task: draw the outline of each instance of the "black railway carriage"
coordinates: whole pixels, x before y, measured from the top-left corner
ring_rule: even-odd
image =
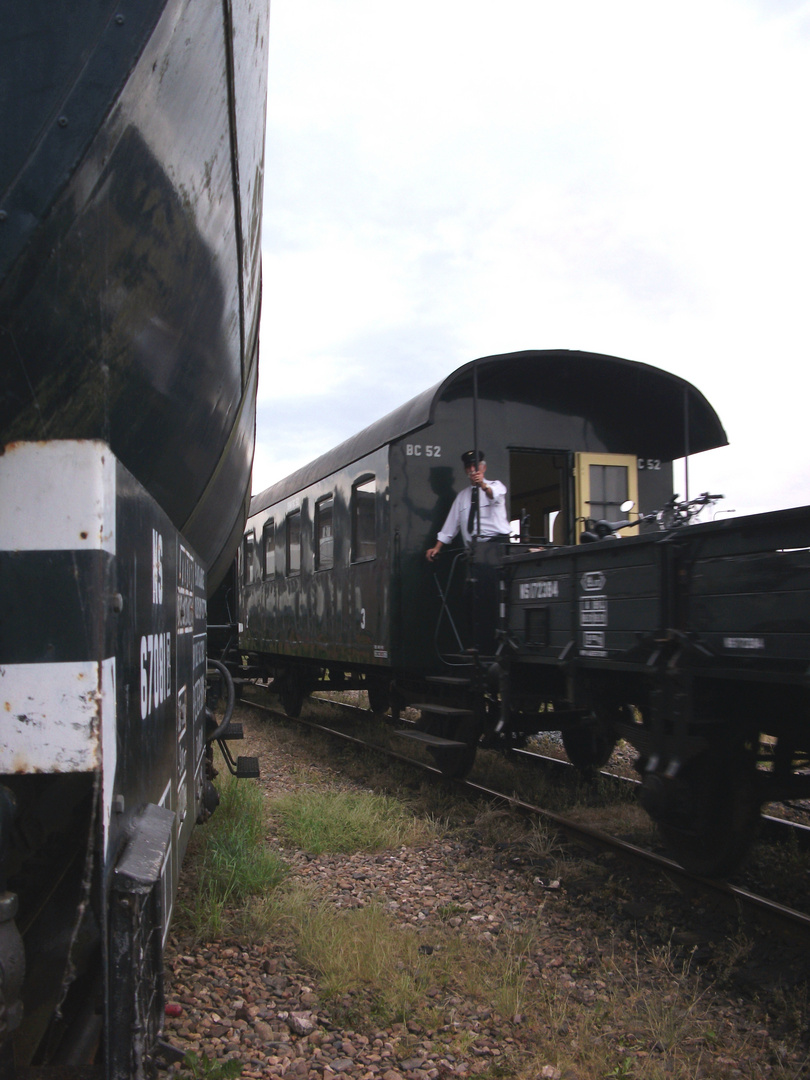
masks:
[[[684,864],[704,873],[725,873],[738,861],[753,836],[761,805],[768,800],[809,794],[810,617],[808,612],[810,507],[681,527],[710,495],[682,505],[672,495],[672,460],[727,442],[714,410],[692,385],[655,368],[599,354],[548,351],[514,353],[475,361],[252,501],[241,557],[241,652],[252,675],[270,680],[291,713],[311,689],[367,688],[375,712],[409,703],[420,710],[421,720],[402,732],[427,744],[445,775],[463,775],[480,747],[514,747],[540,731],[559,731],[570,759],[584,772],[604,764],[620,736],[637,748],[645,805]],[[505,482],[514,541],[443,549],[435,565],[425,561],[456,492],[468,483],[459,456],[476,445],[486,451],[489,478]],[[472,646],[470,614],[481,549],[496,553],[502,591],[494,656]],[[617,540],[609,524],[631,500],[639,519]]]
[[[0,441],[100,438],[161,506],[205,562],[211,592],[224,573],[241,538],[248,506],[254,441],[261,278],[260,251],[269,0],[147,0],[122,5],[109,0],[78,4],[32,0],[5,6],[0,59]]]
[[[3,622],[0,632],[0,674],[4,707],[0,753],[0,968],[3,992],[0,1061],[2,1076],[26,1075],[25,1066],[96,1062],[97,1073],[118,1080],[147,1074],[163,1024],[162,947],[171,917],[181,862],[195,824],[211,805],[205,753],[206,585],[204,564],[152,498],[99,440],[15,444],[0,455],[0,493],[5,510],[0,537]],[[52,514],[46,537],[41,531],[43,505]]]
[[[261,283],[260,255],[269,0],[95,0],[91,4],[29,0],[4,5],[0,55],[0,681],[0,1075],[91,1075],[116,1080],[151,1075],[159,1053],[163,1016],[162,953],[183,854],[192,830],[212,809],[208,744],[236,729],[212,726],[206,703],[206,603],[239,547],[248,510],[254,441]]]
[[[499,707],[513,729],[533,720],[539,698],[555,699],[563,717],[551,716],[547,727],[561,730],[569,757],[585,766],[601,765],[619,737],[627,739],[638,751],[644,804],[682,863],[699,872],[718,875],[732,870],[750,844],[762,804],[773,800],[810,797],[810,548],[810,506],[666,530],[635,538],[539,552],[517,547],[504,559],[505,604],[502,625],[509,661],[504,664]]]
[[[426,693],[426,678],[441,675],[471,644],[462,562],[458,550],[443,554],[436,575],[425,559],[457,491],[468,483],[459,456],[476,442],[487,452],[488,475],[507,484],[509,516],[518,532],[555,543],[575,543],[585,518],[615,517],[622,502],[631,498],[643,512],[661,504],[672,491],[672,459],[726,443],[717,415],[698,391],[683,380],[649,366],[594,353],[547,350],[490,356],[474,361],[296,473],[253,498],[241,561],[242,593],[240,651],[250,656],[254,671],[274,678],[290,710],[299,708],[302,695],[317,687],[367,686],[376,705],[384,706],[392,686],[399,701]]]

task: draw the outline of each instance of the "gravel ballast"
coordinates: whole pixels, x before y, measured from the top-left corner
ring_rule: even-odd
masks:
[[[324,992],[317,973],[303,964],[290,934],[254,941],[228,938],[196,945],[180,919],[172,927],[166,953],[167,1005],[165,1039],[179,1049],[219,1062],[232,1058],[241,1063],[243,1078],[286,1076],[303,1080],[418,1080],[472,1076],[587,1080],[605,1077],[802,1077],[808,1067],[806,957],[798,950],[727,924],[698,898],[682,896],[667,882],[632,877],[609,856],[575,850],[543,860],[519,843],[501,841],[473,821],[463,828],[441,829],[420,845],[379,852],[317,855],[285,846],[272,832],[267,839],[290,867],[289,878],[338,910],[351,911],[376,903],[403,930],[417,935],[427,971],[435,952],[456,938],[468,952],[484,955],[531,928],[532,954],[522,958],[522,1006],[505,1016],[468,983],[425,982],[431,1020],[407,1017],[380,1025],[374,1020],[366,987],[359,987],[337,998]],[[247,739],[239,751],[259,756],[262,775],[258,782],[269,800],[293,791],[368,788],[368,777],[352,781],[335,765],[335,748],[241,709]],[[179,903],[187,902],[192,876],[185,875]]]

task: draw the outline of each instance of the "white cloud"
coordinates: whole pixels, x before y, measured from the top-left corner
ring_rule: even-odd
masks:
[[[808,335],[804,313],[810,284],[810,157],[803,134],[810,86],[810,0],[777,5],[751,0],[689,0],[674,7],[635,0],[556,2],[549,0],[416,0],[406,6],[369,0],[273,0],[264,246],[264,297],[257,489],[338,442],[475,356],[521,348],[571,347],[609,352],[665,367],[694,382],[719,410],[733,447],[695,460],[694,477],[718,474],[740,509],[810,501],[806,486],[805,403]]]

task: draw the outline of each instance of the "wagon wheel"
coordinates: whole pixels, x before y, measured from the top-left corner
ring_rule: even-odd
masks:
[[[376,681],[369,681],[366,687],[370,708],[373,714],[380,716],[386,713],[391,705],[391,699],[390,688],[388,683]]]
[[[449,748],[431,747],[430,751],[442,776],[448,779],[462,779],[468,775],[474,763],[477,749],[477,734],[473,737],[473,741],[469,742],[470,732],[461,730],[464,726],[457,720],[438,720],[434,719],[424,727],[428,733],[441,737],[458,741],[465,741],[466,745],[462,748]]]
[[[757,795],[756,764],[752,755],[740,753],[730,755],[708,750],[687,762],[671,783],[675,786],[668,801],[671,811],[657,821],[659,831],[679,863],[691,872],[709,877],[725,877],[736,868],[753,841],[759,820],[760,800]]]
[[[594,721],[564,728],[561,733],[564,749],[571,763],[582,773],[586,775],[600,769],[609,761],[618,739],[610,724]]]
[[[286,714],[292,718],[299,718],[305,696],[302,684],[297,674],[293,672],[287,672],[283,678],[280,690],[280,700]]]
[[[406,701],[394,685],[391,691],[390,700],[391,720],[392,724],[396,724],[400,719],[401,714],[406,707]]]
[[[462,779],[468,775],[474,763],[477,749],[476,744],[467,745],[462,749],[452,749],[430,748],[438,769],[444,777],[450,779]]]

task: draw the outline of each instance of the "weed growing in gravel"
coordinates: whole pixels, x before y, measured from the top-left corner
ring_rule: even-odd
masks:
[[[527,972],[534,940],[530,934],[502,933],[499,937],[496,963],[490,965],[494,977],[491,1000],[497,1012],[502,1016],[509,1019],[522,1017],[527,1004]]]
[[[222,1062],[212,1059],[204,1052],[199,1056],[193,1051],[188,1051],[183,1060],[183,1065],[188,1071],[193,1080],[233,1080],[241,1075],[244,1066],[236,1060],[229,1060]]]
[[[344,853],[358,851],[375,851],[423,842],[430,837],[429,826],[406,812],[398,801],[388,797],[360,791],[310,792],[289,794],[273,801],[270,810],[279,818],[281,835],[300,849],[313,854],[320,854],[326,851]]]
[[[510,1019],[523,1012],[526,1002],[527,970],[534,940],[533,929],[523,932],[502,932],[491,945],[461,937],[442,926],[434,928],[429,941],[414,928],[400,926],[376,899],[360,908],[341,909],[304,888],[294,886],[277,891],[274,900],[278,928],[291,936],[300,960],[318,973],[320,990],[336,1010],[346,1012],[352,1009],[379,1024],[416,1020],[430,1031],[440,1031],[448,1042],[453,1044],[462,1032],[456,1027],[452,993],[455,989]]]
[[[485,803],[480,805],[474,819],[473,828],[480,842],[489,846],[501,845],[506,846],[520,842],[524,839],[526,832],[525,822],[513,813],[507,804]]]
[[[778,990],[775,995],[788,1029],[801,1036],[806,1036],[810,1031],[810,988],[806,982],[800,985]]]
[[[276,910],[280,926],[285,926],[292,935],[299,958],[319,974],[321,991],[334,1005],[346,1007],[345,995],[362,993],[364,1011],[380,1024],[408,1019],[423,1001],[428,983],[427,956],[420,952],[420,943],[416,932],[396,926],[378,902],[372,902],[361,908],[340,910],[331,902],[320,900],[305,888],[298,887],[283,891],[277,897]]]
[[[666,945],[652,950],[628,969],[627,959],[603,954],[599,976],[592,980],[598,993],[584,1005],[573,989],[570,994],[557,981],[535,983],[525,1002],[524,1028],[534,1031],[534,1050],[515,1073],[516,1080],[532,1080],[551,1073],[604,1080],[615,1076],[643,1080],[695,1080],[699,1077],[733,1077],[735,1064],[746,1059],[746,1048],[738,1043],[723,1050],[721,1038],[708,1021],[705,1008],[708,991],[690,969],[690,961],[680,962]],[[705,1052],[712,1048],[712,1062],[725,1061],[716,1072],[707,1071]],[[772,1073],[787,1080],[789,1073]]]
[[[463,913],[464,909],[459,905],[454,902],[450,902],[439,907],[437,911],[437,915],[442,921],[446,921]]]
[[[321,894],[290,879],[262,898],[220,908],[225,931],[255,938],[260,934],[313,973],[317,995],[332,1024],[368,1032],[404,1021],[401,1052],[417,1043],[464,1060],[470,1057],[477,1080],[538,1080],[549,1078],[653,1080],[800,1080],[809,1066],[786,1040],[785,1028],[801,1033],[807,1030],[807,997],[785,990],[795,1008],[782,1007],[778,1023],[763,1022],[769,1033],[736,1024],[733,1006],[714,1008],[714,989],[701,981],[675,947],[645,948],[644,941],[664,941],[675,923],[651,901],[647,926],[639,926],[637,939],[611,927],[597,912],[619,910],[638,897],[607,856],[573,857],[550,832],[508,822],[501,812],[424,787],[404,770],[394,781],[389,776],[383,790],[401,795],[383,816],[394,817],[394,806],[407,823],[417,805],[435,818],[427,823],[428,836],[453,830],[454,870],[479,875],[484,860],[524,868],[545,880],[560,877],[569,899],[558,893],[538,894],[539,909],[530,923],[489,922],[484,911],[470,918],[455,892],[440,896],[433,920],[406,922],[368,882],[366,893],[352,889],[354,908],[341,907],[341,898],[324,901]],[[319,791],[309,790],[298,798],[312,807],[322,836],[324,817],[345,816],[341,801],[316,801]],[[725,985],[748,950],[742,925],[718,974]],[[304,761],[333,765],[338,754],[326,739],[311,738]],[[362,785],[368,787],[375,770],[373,756],[355,756]],[[597,892],[597,904],[583,912],[577,908],[577,896]],[[553,917],[571,911],[566,938]],[[358,835],[368,840],[369,828],[363,824],[346,850],[358,850]],[[284,835],[302,849],[313,850],[311,841]],[[398,832],[382,847],[410,842]],[[284,820],[276,804],[271,811],[276,821]],[[633,967],[633,940],[641,951]],[[217,821],[195,835],[195,844]],[[382,803],[364,791],[360,799]],[[521,869],[514,870],[514,883],[519,886]],[[257,847],[266,832],[260,825]]]
[[[210,939],[221,935],[236,922],[250,926],[249,910],[251,898],[263,896],[283,879],[287,872],[284,862],[265,845],[264,795],[258,786],[228,777],[222,787],[220,807],[203,829],[196,830],[193,841],[195,855],[193,868],[198,881],[190,902],[181,913],[188,921],[196,940]]]

